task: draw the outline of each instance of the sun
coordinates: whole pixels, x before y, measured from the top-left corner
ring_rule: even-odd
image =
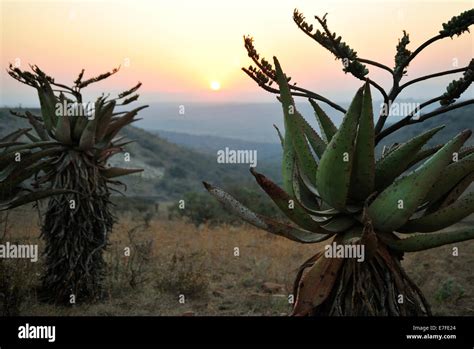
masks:
[[[212,81],[210,84],[210,86],[211,90],[216,91],[220,90],[221,87],[220,82],[216,81]]]

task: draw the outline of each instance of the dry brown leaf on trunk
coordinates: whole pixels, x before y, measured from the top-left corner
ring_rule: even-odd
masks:
[[[323,254],[304,275],[303,275],[299,284],[296,300],[292,315],[297,316],[304,316],[310,314],[313,309],[324,302],[326,300],[330,293],[336,280],[344,259],[340,258],[326,258]]]

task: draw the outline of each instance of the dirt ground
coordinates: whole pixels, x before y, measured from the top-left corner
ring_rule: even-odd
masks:
[[[107,297],[101,303],[63,307],[47,305],[38,302],[34,289],[38,285],[42,262],[8,261],[13,271],[12,281],[19,295],[18,311],[20,315],[199,315],[287,315],[292,308],[287,299],[292,290],[292,283],[298,267],[318,250],[318,245],[303,245],[280,238],[246,225],[239,227],[224,226],[213,228],[205,226],[199,227],[180,221],[170,221],[163,217],[153,217],[147,222],[131,211],[120,215],[111,238],[110,245],[106,253],[108,268],[106,283]],[[437,315],[474,315],[474,241],[456,244],[460,255],[453,256],[453,245],[406,255],[403,264],[408,273],[421,288],[432,307],[433,313]],[[39,243],[42,250],[37,217],[24,219],[25,212],[20,211],[11,214],[6,223],[7,240],[22,243]],[[130,248],[131,256],[126,256],[126,249]]]

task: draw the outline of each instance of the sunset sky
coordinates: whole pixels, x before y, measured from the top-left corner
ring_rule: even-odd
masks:
[[[256,48],[266,57],[278,56],[285,70],[299,85],[312,89],[335,100],[347,101],[361,83],[341,70],[341,63],[297,28],[292,19],[292,12],[295,7],[301,10],[310,22],[315,22],[312,16],[328,14],[328,25],[357,51],[360,57],[378,60],[392,67],[396,44],[404,29],[409,31],[412,49],[439,32],[442,23],[472,6],[472,1],[325,1],[303,0],[296,1],[252,0],[225,1],[221,0],[118,1],[1,1],[0,32],[0,105],[35,105],[36,97],[33,91],[10,78],[4,70],[10,62],[20,61],[22,68],[27,68],[29,63],[36,64],[60,82],[71,83],[81,68],[86,68],[86,76],[95,75],[121,65],[121,72],[89,90],[92,95],[105,91],[122,91],[141,81],[143,102],[164,101],[242,102],[271,101],[272,96],[261,90],[239,68],[250,64],[243,45],[242,35],[249,34],[254,37]],[[457,60],[459,67],[466,65],[473,56],[473,35],[466,34],[461,37],[439,41],[419,56],[409,69],[409,78],[440,70],[454,69],[453,64]],[[428,97],[443,90],[450,78],[435,79],[419,88],[407,89],[407,97]],[[370,77],[388,86],[389,79],[386,73],[371,67]]]

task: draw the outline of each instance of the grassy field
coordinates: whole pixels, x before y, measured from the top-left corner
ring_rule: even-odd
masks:
[[[318,249],[318,245],[302,245],[276,237],[246,225],[240,227],[224,226],[212,228],[205,226],[198,227],[181,221],[169,221],[164,214],[144,218],[136,212],[120,213],[119,221],[115,227],[106,256],[108,263],[106,283],[107,298],[100,303],[67,307],[59,307],[38,303],[34,289],[38,286],[41,269],[41,259],[36,263],[20,260],[2,260],[8,277],[10,297],[9,305],[11,314],[30,315],[244,315],[287,315],[291,308],[288,299],[297,268]],[[474,240],[466,243],[459,244],[459,257],[452,256],[452,245],[414,254],[407,254],[403,263],[408,273],[421,288],[432,306],[433,313],[439,315],[474,315],[474,276],[471,269],[474,264]],[[6,240],[21,243],[39,243],[42,250],[42,244],[38,236],[39,229],[37,215],[21,210],[16,210],[3,223],[6,228]],[[126,248],[130,248],[131,256],[125,256]]]

